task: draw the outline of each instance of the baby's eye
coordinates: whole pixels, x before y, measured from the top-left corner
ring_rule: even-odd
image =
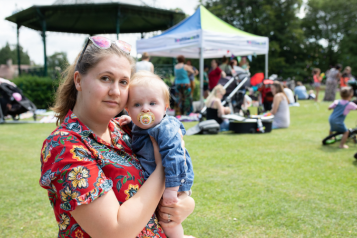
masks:
[[[156,105],[156,102],[150,102],[150,106],[152,106]]]
[[[134,106],[135,107],[139,107],[141,105],[139,103],[135,103]]]

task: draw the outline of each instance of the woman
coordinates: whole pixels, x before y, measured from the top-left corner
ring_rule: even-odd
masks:
[[[68,66],[66,79],[62,82],[57,92],[55,105],[53,109],[57,114],[58,120],[61,124],[44,142],[41,157],[41,172],[40,185],[48,191],[48,195],[59,227],[59,237],[166,237],[154,213],[164,190],[164,175],[157,143],[153,140],[156,161],[158,165],[152,175],[144,182],[142,169],[131,149],[131,133],[129,127],[120,128],[118,120],[112,118],[125,108],[128,97],[128,87],[133,67],[133,61],[127,52],[129,46],[120,41],[114,43],[101,36],[90,37],[82,53],[77,57],[76,64]],[[175,225],[192,212],[194,207],[193,199],[184,195],[176,206],[167,207],[159,206],[158,213],[162,227]]]
[[[281,84],[280,83],[280,82],[275,81],[271,86],[271,90],[274,96],[272,109],[271,112],[274,116],[272,127],[274,129],[282,128],[286,128],[289,127],[290,123],[290,118],[289,105],[288,107],[289,102],[288,98],[285,93]]]
[[[243,68],[244,70],[249,71],[250,65],[249,67],[249,62],[247,61],[247,57],[243,56],[241,59],[240,64],[239,62],[239,67]]]
[[[353,81],[353,76],[351,74],[351,68],[350,66],[346,66],[341,76],[340,81],[340,88],[345,87],[349,86],[348,85],[348,81],[352,79]]]
[[[214,88],[208,97],[206,101],[207,113],[207,120],[212,119],[216,120],[220,125],[220,127],[221,131],[225,131],[229,130],[229,122],[227,119],[223,119],[222,116],[225,115],[232,113],[229,107],[224,107],[221,102],[222,99],[226,92],[222,85],[218,84],[220,85],[215,86]]]
[[[216,60],[213,59],[211,62],[211,70],[208,75],[209,81],[209,89],[212,90],[217,85],[220,78],[222,77],[226,77],[226,75],[224,71],[223,71],[219,68],[217,63]]]
[[[177,96],[179,101],[178,102],[178,107],[176,111],[177,116],[178,115],[186,115],[190,114],[192,106],[192,100],[191,87],[190,80],[187,73],[194,74],[194,72],[191,66],[187,65],[184,64],[185,60],[184,56],[182,55],[181,55],[177,57],[178,62],[179,63],[175,65],[175,81]]]
[[[342,65],[338,64],[335,67],[330,69],[327,75],[326,85],[325,94],[323,101],[334,101],[335,99],[337,89],[338,85],[338,82],[341,76],[341,74],[340,72],[342,68]]]
[[[229,63],[229,58],[228,58],[225,56],[224,55],[222,59],[222,63],[219,67],[220,69],[224,71],[227,76],[232,76],[232,68],[230,64]]]
[[[144,71],[148,71],[154,73],[154,67],[152,63],[148,61],[150,60],[150,58],[149,54],[146,52],[145,51],[142,55],[141,61],[137,62],[136,63],[136,72],[144,70]]]

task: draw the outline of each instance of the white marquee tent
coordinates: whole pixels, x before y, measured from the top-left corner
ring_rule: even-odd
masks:
[[[147,52],[152,56],[175,57],[179,55],[183,55],[187,58],[200,58],[200,72],[203,72],[203,58],[218,58],[224,55],[229,56],[233,55],[237,56],[252,55],[266,55],[265,70],[265,77],[268,78],[268,61],[269,41],[268,37],[257,36],[240,30],[226,23],[211,13],[201,5],[193,15],[164,32],[160,35],[147,39],[142,39],[137,41],[137,53]],[[201,96],[201,101],[203,101],[203,74],[200,74]]]

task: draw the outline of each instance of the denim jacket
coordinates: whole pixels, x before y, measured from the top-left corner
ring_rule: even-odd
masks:
[[[193,183],[194,176],[192,162],[187,150],[183,150],[181,146],[181,136],[179,133],[179,129],[181,129],[183,136],[186,132],[184,127],[180,121],[173,117],[165,116],[159,124],[152,128],[148,129],[142,129],[135,125],[133,125],[132,132],[132,147],[133,151],[137,156],[144,170],[144,176],[146,180],[156,168],[153,146],[149,136],[151,136],[157,141],[162,158],[162,162],[165,172],[165,183],[166,187],[174,187],[179,186],[179,191],[189,191]],[[185,161],[184,153],[187,156]]]

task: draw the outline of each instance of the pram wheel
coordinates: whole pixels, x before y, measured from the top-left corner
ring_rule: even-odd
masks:
[[[354,157],[357,161],[357,153],[356,154],[355,152]]]

